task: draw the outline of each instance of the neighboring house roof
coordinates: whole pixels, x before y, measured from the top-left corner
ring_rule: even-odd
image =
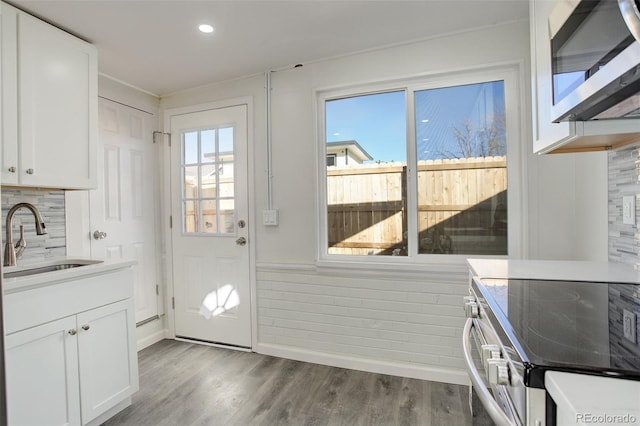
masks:
[[[326,147],[326,151],[328,154],[335,153],[339,150],[344,149],[348,149],[352,156],[359,159],[361,161],[369,160],[373,160],[373,157],[355,140],[348,140],[346,141],[341,141],[327,142]]]

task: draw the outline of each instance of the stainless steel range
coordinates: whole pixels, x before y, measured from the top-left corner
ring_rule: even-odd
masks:
[[[640,350],[634,315],[640,312],[640,282],[619,282],[572,279],[585,274],[558,274],[570,279],[550,279],[554,274],[538,274],[544,278],[529,278],[536,273],[526,273],[527,279],[515,278],[513,268],[504,278],[484,278],[473,273],[470,281],[469,296],[465,298],[465,309],[468,319],[464,328],[463,346],[469,374],[475,391],[491,418],[499,425],[555,425],[555,403],[546,390],[545,376],[548,371],[556,371],[634,380],[640,381]],[[637,272],[629,271],[617,277],[609,271],[592,278],[623,278],[627,281],[638,280]]]

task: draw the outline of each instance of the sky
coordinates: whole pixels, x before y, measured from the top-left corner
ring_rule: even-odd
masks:
[[[406,161],[406,129],[405,96],[404,91],[353,97],[330,101],[326,102],[326,130],[327,142],[355,140],[366,150],[375,161]]]
[[[504,87],[502,81],[424,90],[415,92],[417,144],[418,159],[423,160],[455,157],[461,154],[452,131],[453,126],[461,127],[465,119],[469,119],[473,122],[474,130],[479,132],[487,125],[496,110],[504,112]],[[327,142],[355,140],[373,157],[373,162],[406,161],[406,136],[407,132],[405,91],[392,92],[332,100],[326,103],[326,129]]]

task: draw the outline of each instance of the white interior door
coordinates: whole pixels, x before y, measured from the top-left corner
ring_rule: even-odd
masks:
[[[170,116],[171,150],[171,173],[172,247],[175,335],[181,337],[245,347],[251,347],[251,322],[248,226],[247,165],[247,105],[233,106]]]
[[[157,194],[157,153],[153,142],[154,116],[148,113],[101,98],[99,106],[98,189],[90,192],[91,252],[92,257],[136,259],[138,264],[134,268],[136,322],[140,322],[158,315],[157,284],[156,240]]]

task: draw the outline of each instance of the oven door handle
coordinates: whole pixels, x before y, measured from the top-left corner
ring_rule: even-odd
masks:
[[[470,317],[464,326],[463,337],[463,350],[468,372],[476,392],[487,412],[494,422],[499,426],[517,426],[507,416],[502,410],[485,385],[480,374],[476,368],[471,355],[471,348],[470,335],[472,327],[476,327]]]

